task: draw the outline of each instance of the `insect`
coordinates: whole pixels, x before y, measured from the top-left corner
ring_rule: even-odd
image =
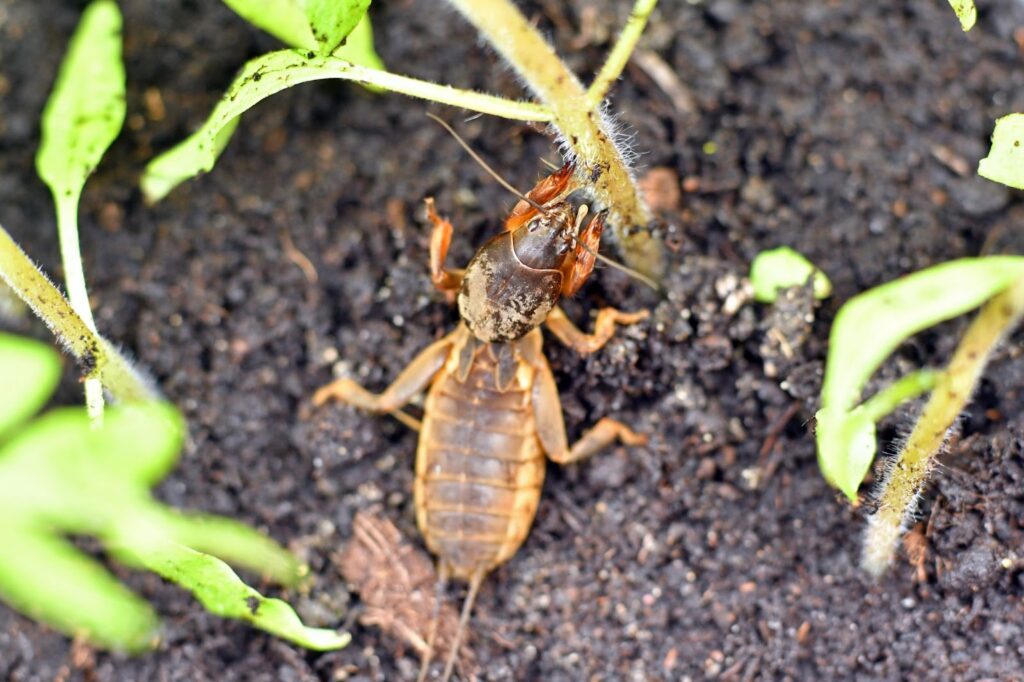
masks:
[[[545,473],[545,456],[559,464],[575,463],[617,440],[628,445],[644,444],[647,438],[612,418],[602,418],[572,446],[568,442],[556,383],[542,349],[541,325],[546,325],[558,340],[582,354],[594,353],[609,341],[618,325],[633,325],[649,316],[646,310],[631,313],[609,308],[600,309],[592,335],[581,332],[557,305],[561,297],[575,294],[593,271],[605,215],[599,212],[582,228],[588,211],[584,204],[576,213],[566,199],[572,188],[573,168],[568,164],[538,183],[518,202],[505,220],[503,232],[482,245],[463,272],[444,267],[453,227],[437,214],[432,199],[425,200],[431,224],[430,270],[433,283],[441,292],[455,293],[461,320],[456,329],[421,352],[380,395],[372,393],[346,377],[318,389],[312,401],[318,406],[335,399],[374,413],[391,413],[419,431],[414,493],[417,523],[429,549],[438,557],[439,596],[448,578],[469,582],[454,644],[450,648],[442,679],[450,678],[464,629],[484,575],[511,557],[526,539],[537,509]],[[418,423],[400,409],[428,387],[422,423]],[[428,674],[436,629],[436,619],[418,679]]]

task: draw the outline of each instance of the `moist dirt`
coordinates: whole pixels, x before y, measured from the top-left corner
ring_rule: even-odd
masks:
[[[519,553],[484,582],[472,623],[475,674],[483,680],[1014,679],[1024,670],[1021,542],[1024,519],[1024,370],[1019,336],[998,353],[922,501],[920,520],[892,571],[876,582],[857,569],[865,503],[854,509],[820,478],[811,429],[831,322],[840,303],[867,288],[935,263],[994,250],[1020,252],[1024,208],[1013,192],[973,175],[997,116],[1024,109],[1024,74],[1019,47],[1024,7],[1011,1],[983,2],[978,26],[966,36],[942,0],[888,3],[664,1],[610,103],[639,157],[638,174],[655,169],[670,264],[666,298],[658,301],[619,274],[603,268],[566,309],[582,325],[599,306],[652,307],[651,320],[621,333],[601,352],[584,359],[546,338],[571,437],[607,414],[651,435],[647,448],[612,448],[582,465],[551,467],[533,532]],[[166,625],[157,651],[137,657],[90,651],[0,606],[0,678],[14,680],[396,680],[413,678],[419,661],[408,645],[358,621],[364,603],[339,574],[337,560],[358,511],[374,507],[418,544],[410,496],[416,435],[395,421],[336,406],[312,410],[309,395],[336,374],[347,373],[375,391],[384,387],[418,351],[453,327],[457,314],[429,285],[423,197],[432,196],[456,227],[449,263],[464,264],[513,203],[424,112],[442,114],[517,187],[530,187],[558,153],[544,130],[388,95],[377,96],[335,81],[302,85],[249,111],[216,168],[148,208],[136,187],[144,163],[198,126],[244,61],[279,46],[217,2],[124,0],[128,89],[127,126],[87,186],[81,209],[82,245],[98,325],[145,367],[188,418],[191,433],[179,465],[158,488],[159,498],[178,507],[228,515],[264,529],[307,559],[317,580],[309,595],[285,594],[309,624],[350,628],[354,641],[342,652],[312,653],[206,612],[184,592],[152,576],[112,569],[155,604]],[[52,275],[60,275],[52,204],[33,167],[41,110],[82,3],[9,0],[0,5],[0,221]],[[452,10],[429,0],[398,0],[372,7],[378,51],[394,71],[518,98],[519,84]],[[593,74],[630,9],[627,2],[541,1],[521,4],[580,75]],[[797,289],[775,308],[750,303],[741,283],[756,252],[783,244],[802,250],[833,279],[835,295],[818,305]],[[960,319],[905,343],[879,375],[878,385],[914,367],[944,363],[966,323]],[[880,429],[888,444],[907,432],[909,410]],[[22,320],[6,327],[46,339],[42,325]],[[66,403],[78,396],[72,377],[58,396]]]

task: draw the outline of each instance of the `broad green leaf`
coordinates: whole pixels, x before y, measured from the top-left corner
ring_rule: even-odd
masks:
[[[975,24],[977,17],[977,12],[975,4],[973,0],[948,0],[950,5],[956,14],[961,24],[963,31],[969,31]]]
[[[36,158],[37,172],[50,187],[57,203],[66,202],[77,207],[77,199],[84,183],[122,127],[125,115],[125,75],[121,55],[121,17],[114,0],[95,0],[86,9],[73,36],[42,118],[42,142]]]
[[[323,55],[329,54],[340,46],[366,13],[371,0],[306,0],[306,14],[310,26],[319,46],[319,52]]]
[[[55,389],[60,377],[60,364],[58,356],[51,349],[39,343],[7,334],[0,334],[0,372],[5,388],[0,391],[0,439],[11,428],[33,415],[42,407]]]
[[[803,286],[813,275],[813,295],[819,299],[827,298],[831,294],[832,286],[827,276],[803,255],[787,246],[760,252],[755,258],[751,266],[750,277],[756,301],[764,303],[773,303],[776,299],[779,290],[795,286]]]
[[[1024,113],[1013,113],[997,120],[992,138],[992,143],[988,156],[982,159],[979,164],[978,174],[987,179],[1018,189],[1024,189],[1024,138]]]
[[[288,45],[298,48],[315,49],[317,44],[307,18],[303,0],[224,0],[224,3],[251,24],[269,33]]]
[[[149,492],[174,464],[185,430],[179,413],[168,405],[150,404],[109,409],[100,428],[93,427],[83,409],[55,409],[21,429],[0,448],[0,556],[0,596],[20,610],[72,635],[83,634],[99,645],[132,650],[153,645],[156,620],[148,606],[116,582],[103,569],[62,540],[65,534],[96,536],[117,559],[155,571],[190,590],[214,613],[247,621],[260,628],[318,650],[344,646],[348,635],[305,628],[285,603],[265,599],[246,585],[219,559],[196,552],[201,548],[288,584],[295,584],[302,572],[297,561],[274,541],[230,519],[210,516],[184,516],[162,506]],[[248,599],[261,606],[256,613],[240,612],[237,604]]]
[[[214,557],[194,551],[182,545],[168,544],[163,549],[138,558],[147,568],[192,592],[208,611],[222,617],[244,620],[261,629],[310,649],[323,651],[341,648],[349,643],[350,635],[332,630],[306,627],[288,604],[278,599],[267,598],[241,581],[228,565]]]
[[[875,288],[852,299],[841,308],[832,327],[818,422],[818,440],[819,458],[825,477],[853,498],[865,471],[863,450],[867,435],[862,423],[847,424],[864,386],[883,361],[906,339],[924,329],[962,314],[980,305],[1024,274],[1024,258],[1008,255],[958,260],[932,267]],[[851,446],[857,451],[851,455]]]
[[[136,651],[150,647],[155,643],[158,624],[157,617],[149,605],[118,582],[99,564],[62,539],[52,535],[43,527],[15,525],[6,520],[0,527],[0,541],[4,549],[0,556],[0,598],[24,614],[73,636],[84,636],[90,641],[104,647]]]
[[[109,341],[91,329],[59,291],[31,261],[1,225],[0,228],[0,277],[47,325],[68,351],[77,358],[85,376],[98,378],[113,397],[126,403],[151,401],[158,397],[155,389]]]

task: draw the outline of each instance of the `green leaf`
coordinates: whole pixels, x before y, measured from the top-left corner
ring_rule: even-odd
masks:
[[[60,377],[60,364],[58,356],[51,349],[40,343],[7,334],[0,334],[0,373],[6,388],[0,391],[0,439],[11,428],[36,413],[45,403],[56,387]]]
[[[70,635],[82,636],[103,647],[136,651],[155,644],[158,619],[148,604],[119,583],[99,564],[62,539],[54,537],[42,528],[15,525],[6,520],[0,527],[0,541],[4,549],[0,557],[0,598],[21,612]]]
[[[306,15],[313,33],[319,45],[319,50],[322,55],[330,54],[340,45],[365,15],[371,0],[306,0]]]
[[[121,55],[121,17],[114,0],[96,0],[87,7],[73,36],[42,118],[42,143],[36,158],[37,172],[50,187],[57,202],[68,202],[77,207],[77,198],[84,183],[122,127],[125,115],[125,75]]]
[[[1024,189],[1024,138],[1024,114],[1015,113],[1003,117],[997,120],[992,138],[992,143],[988,156],[982,159],[979,164],[978,174],[987,179],[1018,189]]]
[[[975,24],[977,17],[977,12],[975,4],[973,0],[948,0],[950,5],[953,9],[961,23],[962,30],[966,32],[970,30]]]
[[[869,401],[860,413],[854,408],[864,386],[883,361],[906,339],[924,329],[962,314],[980,305],[1024,275],[1024,257],[993,256],[952,261],[913,274],[875,288],[848,301],[837,314],[830,336],[830,347],[817,422],[817,438],[820,464],[826,478],[853,499],[874,454],[873,425],[870,437],[864,420],[872,424],[884,415],[881,404],[892,404],[892,395],[880,402]],[[913,394],[914,382],[909,379],[897,390]],[[917,376],[919,385],[927,385],[928,375]]]
[[[301,51],[285,50],[267,54],[248,62],[217,105],[204,125],[186,140],[148,164],[141,180],[142,189],[149,202],[159,201],[180,183],[200,173],[211,170],[242,113],[264,99],[291,86],[310,81],[335,78],[350,79],[359,77],[361,67],[336,57],[309,56]]]
[[[832,286],[827,276],[804,256],[791,248],[785,246],[759,253],[755,258],[751,266],[750,277],[754,290],[755,300],[764,303],[773,303],[776,299],[779,290],[803,285],[813,276],[813,295],[819,299],[827,298],[831,294]]]
[[[153,645],[156,620],[148,606],[114,580],[100,566],[66,543],[61,536],[69,534],[95,536],[117,557],[134,566],[147,567],[193,591],[206,606],[219,615],[242,619],[270,632],[318,650],[344,646],[349,636],[335,632],[305,628],[285,603],[266,599],[244,584],[222,561],[185,546],[206,550],[292,585],[303,572],[296,559],[268,538],[232,520],[210,516],[183,516],[154,501],[149,489],[167,473],[175,460],[184,435],[184,423],[174,407],[153,403],[109,410],[99,428],[94,427],[82,409],[68,408],[51,411],[14,434],[0,450],[0,580],[0,596],[16,608],[71,635],[83,635],[103,646],[132,650]],[[261,605],[255,614],[240,607],[248,603]],[[0,343],[0,355],[7,345]]]
[[[159,550],[137,559],[149,569],[192,592],[208,611],[222,617],[244,620],[261,629],[309,649],[321,651],[342,648],[350,642],[350,635],[332,630],[306,627],[288,604],[280,600],[267,598],[241,581],[228,565],[214,557],[194,551],[181,545],[169,544]]]
[[[298,48],[315,49],[317,44],[307,18],[303,0],[224,0],[224,3],[244,19],[255,26],[269,33],[288,45]]]

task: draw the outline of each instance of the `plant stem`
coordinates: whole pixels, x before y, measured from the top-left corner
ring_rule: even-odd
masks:
[[[590,105],[587,93],[578,79],[565,65],[537,30],[509,0],[449,0],[515,69],[528,86],[553,113],[553,123],[562,135],[565,145],[575,155],[579,173],[597,200],[611,211],[613,232],[623,250],[627,264],[659,280],[664,268],[662,247],[651,235],[648,229],[651,219],[625,161],[608,130],[608,122],[596,108]],[[623,61],[620,55],[608,69],[609,75],[615,71],[615,63]],[[640,6],[646,5],[650,0],[640,0]]]
[[[158,395],[151,387],[113,347],[107,340],[93,331],[58,290],[32,262],[5,230],[0,225],[0,277],[49,327],[83,366],[86,378],[99,379],[114,397],[123,402],[143,402],[156,399]]]
[[[57,209],[57,223],[61,254],[68,296],[71,306],[94,336],[97,332],[86,287],[78,234],[77,211],[81,191],[54,196]],[[104,402],[102,385],[97,377],[87,376],[84,381],[85,399],[88,414],[94,426],[101,425],[103,416]]]
[[[614,81],[618,79],[633,52],[638,41],[658,0],[637,0],[628,20],[611,52],[587,92],[587,104],[589,109],[594,110],[601,104]]]
[[[967,330],[948,367],[939,377],[934,390],[883,485],[878,510],[870,517],[864,544],[862,568],[875,575],[881,574],[891,562],[904,525],[914,513],[918,494],[955,420],[969,400],[994,348],[1024,317],[1024,277],[988,301]]]
[[[386,90],[440,103],[463,108],[480,113],[498,116],[506,119],[533,122],[548,122],[553,120],[553,112],[547,107],[537,103],[516,101],[470,90],[465,90],[358,65],[335,58],[339,66],[334,73],[326,70],[324,78],[337,77],[377,86]]]

